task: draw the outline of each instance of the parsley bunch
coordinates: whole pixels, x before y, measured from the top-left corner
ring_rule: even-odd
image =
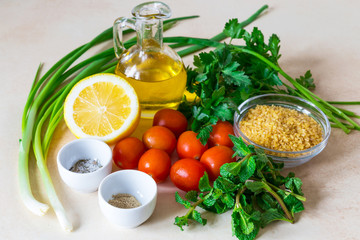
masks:
[[[230,136],[234,144],[235,155],[240,159],[236,162],[224,164],[220,170],[221,176],[216,179],[211,187],[207,173],[200,179],[199,188],[200,192],[192,191],[187,192],[184,199],[176,192],[175,197],[177,202],[183,205],[190,210],[183,216],[175,218],[175,224],[183,230],[183,226],[188,225],[190,220],[206,225],[206,219],[202,218],[201,213],[196,209],[199,207],[212,212],[220,214],[232,209],[231,221],[232,227],[232,232],[239,240],[250,240],[255,238],[258,233],[260,228],[263,228],[273,221],[281,220],[293,223],[295,213],[301,212],[304,208],[302,201],[306,201],[301,189],[302,185],[302,181],[291,172],[285,177],[280,174],[283,164],[276,163],[264,153],[262,149],[255,148],[251,145],[247,146],[241,138]]]
[[[344,132],[349,133],[351,129],[360,130],[359,125],[350,118],[358,116],[352,112],[337,108],[310,91],[314,89],[315,85],[310,70],[298,78],[294,79],[287,74],[280,68],[278,61],[281,56],[280,51],[280,39],[276,34],[272,34],[266,42],[263,33],[255,26],[251,33],[246,31],[236,18],[226,22],[223,33],[231,39],[230,43],[226,44],[204,39],[188,38],[183,40],[187,43],[200,44],[217,48],[213,51],[200,53],[194,57],[194,68],[187,67],[187,90],[191,93],[196,93],[195,101],[189,101],[185,98],[179,108],[190,121],[192,131],[199,132],[199,137],[204,145],[212,130],[212,125],[219,120],[232,122],[234,113],[239,105],[249,97],[269,93],[277,93],[293,95],[309,100],[323,111],[333,124],[332,126],[341,128]],[[244,42],[243,46],[232,44],[233,39]],[[292,86],[281,80],[280,76],[287,80]]]

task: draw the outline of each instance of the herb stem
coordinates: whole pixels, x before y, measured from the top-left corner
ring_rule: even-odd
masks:
[[[204,201],[204,199],[200,198],[193,204],[192,205],[188,211],[185,216],[185,218],[188,218],[193,211],[194,211],[196,207]]]
[[[261,181],[264,183],[264,188],[269,194],[273,196],[276,201],[277,201],[284,212],[286,217],[290,220],[291,223],[293,223],[294,219],[293,217],[287,208],[285,204],[278,194],[272,190],[272,189],[265,181]]]
[[[242,207],[241,206],[240,201],[240,197],[245,191],[247,189],[245,185],[243,185],[243,187],[239,189],[238,190],[236,196],[235,206],[238,208]]]
[[[248,154],[239,161],[238,160],[238,165],[242,164],[243,162],[249,158],[254,155],[254,153],[250,153]]]
[[[301,201],[305,202],[306,200],[306,198],[300,195],[296,194],[292,192],[289,192],[284,190],[285,194],[290,195],[292,195]],[[283,190],[274,185],[268,182],[267,183],[272,189],[277,190]]]

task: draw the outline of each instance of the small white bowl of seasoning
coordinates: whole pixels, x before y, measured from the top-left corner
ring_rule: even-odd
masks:
[[[57,164],[59,173],[64,183],[74,190],[87,193],[94,192],[97,190],[102,180],[111,173],[112,167],[112,150],[105,142],[91,138],[82,138],[70,142],[63,146],[58,153],[57,158]]]
[[[102,181],[99,187],[98,196],[99,205],[102,212],[108,221],[120,228],[134,228],[145,222],[152,214],[155,208],[157,197],[157,183],[147,174],[137,170],[120,170],[109,175]]]

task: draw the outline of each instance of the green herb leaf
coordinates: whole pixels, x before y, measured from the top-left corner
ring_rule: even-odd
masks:
[[[185,200],[182,198],[181,197],[177,191],[175,194],[175,198],[176,202],[180,203],[181,204],[186,208],[190,208],[191,207],[191,203],[189,201]]]
[[[265,186],[266,185],[262,182],[258,181],[247,181],[245,184],[246,187],[253,192],[257,194],[262,191]]]
[[[235,154],[233,155],[239,155],[237,156],[243,157],[247,155],[252,153],[252,152],[249,148],[240,137],[236,137],[231,135],[229,135],[230,138],[234,144],[234,148]]]
[[[208,175],[205,171],[204,176],[202,176],[199,182],[199,190],[202,192],[206,192],[211,190],[212,188],[209,181]]]
[[[244,182],[250,178],[255,172],[256,168],[256,164],[253,156],[251,156],[251,157],[247,159],[243,162],[242,161],[241,166],[239,174],[239,178],[241,182]]]
[[[256,163],[257,167],[256,165],[258,171],[260,171],[268,164],[269,160],[265,153],[263,149],[257,148],[254,149],[254,150],[256,153]]]
[[[240,64],[236,62],[232,62],[222,70],[223,76],[226,83],[230,85],[233,85],[241,87],[246,87],[250,85],[251,83],[251,81],[247,75],[242,71],[238,71],[237,69],[240,65]]]
[[[238,219],[241,221],[238,221],[236,225],[239,225],[240,228],[242,233],[246,235],[250,234],[254,229],[255,227],[254,223],[250,220],[250,215],[249,215],[242,209],[237,209],[233,211],[232,219]]]
[[[234,112],[227,103],[224,103],[218,106],[214,109],[214,115],[219,119],[223,121],[232,121],[234,114]]]
[[[293,193],[298,194],[302,196],[303,195],[302,188],[302,182],[300,178],[295,177],[295,174],[291,172],[290,172],[286,178],[285,179],[285,187],[293,192]]]
[[[275,62],[276,61],[282,56],[279,54],[280,46],[280,40],[276,34],[272,34],[270,38],[269,39],[269,49],[271,53],[274,58]]]
[[[265,212],[261,214],[261,219],[260,224],[262,228],[264,227],[273,221],[279,220],[288,221],[288,220],[278,209],[274,208],[271,208],[265,211]]]
[[[258,206],[263,210],[265,211],[271,209],[278,209],[282,211],[278,203],[269,193],[265,192],[264,193],[258,194],[256,199],[257,201]]]
[[[278,193],[278,195],[282,197],[285,204],[290,212],[291,212],[292,216],[294,216],[294,214],[300,212],[304,210],[304,207],[302,202],[292,195],[290,194],[286,194],[285,191],[281,190],[280,190],[276,192]]]
[[[199,132],[197,136],[198,139],[200,139],[200,142],[204,145],[208,144],[207,143],[208,138],[209,138],[212,131],[212,127],[211,125],[207,125],[209,126],[202,127]]]
[[[188,192],[187,192],[185,196],[185,198],[189,200],[189,201],[196,202],[198,199],[198,192],[193,190]]]
[[[188,218],[186,216],[178,217],[179,216],[175,217],[175,221],[174,224],[180,227],[181,231],[184,231],[183,226],[187,226],[189,225],[188,222]]]
[[[224,29],[224,33],[228,36],[233,39],[237,38],[241,38],[245,31],[242,26],[243,25],[239,24],[238,19],[230,19],[225,25]]]
[[[222,177],[218,177],[214,182],[214,188],[219,189],[225,193],[228,193],[236,191],[241,185],[239,185],[234,183],[230,180],[226,178]]]
[[[198,211],[194,210],[192,213],[192,219],[193,219],[199,223],[203,225],[206,225],[207,221],[206,219],[202,218],[200,213]]]
[[[220,168],[220,175],[226,178],[231,178],[231,176],[237,176],[239,174],[241,167],[241,163],[237,162],[233,162],[231,163],[227,163],[223,164]]]
[[[221,200],[226,206],[229,209],[234,207],[235,203],[234,197],[233,195],[235,194],[226,193],[222,196]]]
[[[304,76],[300,76],[299,78],[296,78],[296,82],[297,82],[306,88],[310,90],[311,90],[315,89],[314,78],[313,80],[311,72],[309,69],[305,74]]]

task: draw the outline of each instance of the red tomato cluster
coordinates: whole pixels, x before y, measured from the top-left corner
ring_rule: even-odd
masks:
[[[209,176],[210,180],[214,181],[220,174],[220,168],[223,164],[235,161],[233,157],[234,151],[232,150],[233,144],[229,137],[229,134],[234,135],[232,124],[228,122],[220,121],[214,126],[207,144],[203,145],[197,137],[197,133],[190,131],[186,131],[188,123],[186,118],[181,112],[170,109],[162,109],[155,114],[153,121],[153,126],[144,133],[141,142],[138,138],[130,137],[126,138],[118,142],[113,149],[113,160],[118,167],[125,169],[137,169],[151,175],[156,182],[162,182],[170,175],[171,180],[175,186],[184,191],[197,190],[199,181],[206,171]],[[171,166],[170,156],[176,148],[179,159]]]

